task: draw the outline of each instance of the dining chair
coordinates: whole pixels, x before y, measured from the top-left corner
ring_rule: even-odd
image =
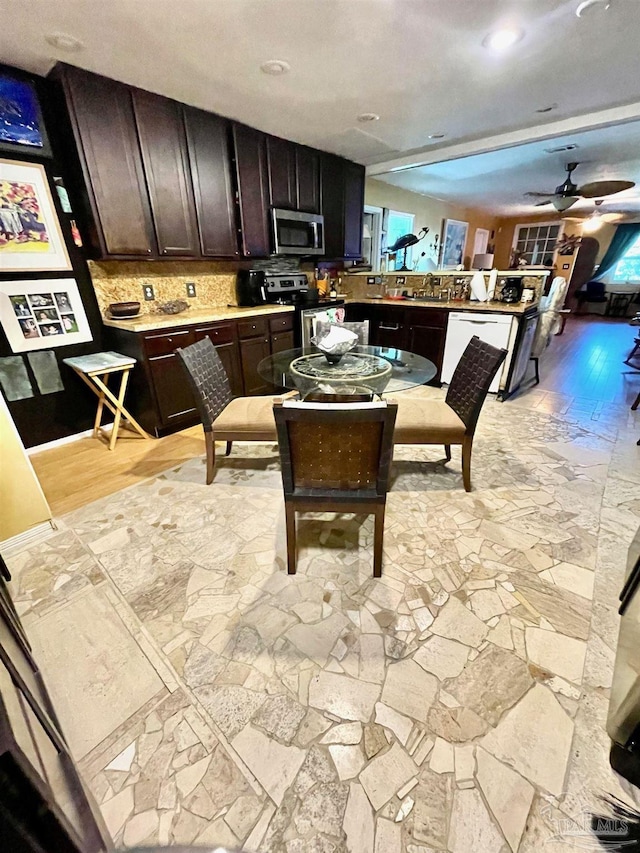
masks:
[[[393,450],[393,434],[397,405],[390,401],[326,404],[287,400],[275,403],[273,408],[277,430],[283,482],[285,504],[288,574],[296,574],[296,512],[338,512],[374,514],[373,577],[381,577],[384,519]]]
[[[234,440],[262,442],[275,442],[277,438],[273,412],[274,396],[233,397],[226,371],[210,338],[205,338],[187,347],[176,349],[176,353],[184,367],[187,379],[192,389],[204,431],[206,451],[206,484],[212,484],[215,466],[215,441],[226,441],[226,457],[230,454]]]
[[[462,468],[464,488],[467,492],[471,491],[471,459],[473,440],[479,415],[493,378],[507,355],[507,349],[499,349],[473,336],[462,355],[455,369],[444,400],[431,400],[407,396],[399,400],[394,436],[394,444],[444,444],[446,461],[451,461],[451,445],[462,445]]]
[[[533,340],[530,358],[534,363],[535,372],[534,383],[539,385],[539,360],[550,342],[552,335],[556,333],[563,321],[562,309],[568,288],[568,282],[563,276],[556,276],[552,282],[548,296],[541,298],[538,309],[539,313],[538,322]]]

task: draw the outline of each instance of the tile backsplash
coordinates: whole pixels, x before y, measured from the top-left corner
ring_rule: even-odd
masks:
[[[183,299],[195,308],[218,307],[235,302],[235,282],[238,269],[252,265],[235,262],[195,262],[163,261],[159,263],[150,262],[106,261],[88,261],[89,268],[100,309],[103,315],[107,312],[108,305],[115,302],[140,301],[144,312],[159,313],[158,305],[170,300]],[[143,285],[152,285],[155,297],[153,301],[144,302]],[[192,282],[196,287],[196,297],[187,297],[186,285]]]

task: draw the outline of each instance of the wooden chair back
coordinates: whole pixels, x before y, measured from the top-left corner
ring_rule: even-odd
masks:
[[[319,503],[334,503],[341,499],[349,502],[383,500],[388,490],[393,449],[393,433],[398,405],[389,402],[361,403],[313,404],[288,401],[273,405],[278,437],[285,498],[317,499]]]
[[[465,424],[467,435],[473,435],[481,409],[494,376],[506,357],[508,350],[497,348],[482,340],[477,336],[473,336],[462,355],[454,371],[445,400]]]
[[[211,431],[215,420],[233,398],[226,371],[211,340],[207,337],[185,348],[177,348],[176,353],[185,370],[186,378],[193,392],[196,405],[202,421],[205,432]]]

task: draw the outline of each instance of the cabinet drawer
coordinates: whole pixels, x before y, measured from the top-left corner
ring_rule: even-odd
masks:
[[[443,328],[447,326],[448,312],[446,309],[438,308],[411,308],[406,310],[404,320],[407,325],[412,326],[427,326]]]
[[[269,318],[269,326],[271,333],[276,333],[293,330],[293,314],[277,317]]]
[[[268,332],[268,326],[267,319],[262,317],[251,320],[242,321],[238,322],[238,334],[241,339],[266,336]]]
[[[182,329],[151,334],[145,336],[144,341],[146,354],[151,357],[154,356],[170,354],[178,347],[184,347],[190,344],[192,336],[191,330],[187,329]]]
[[[232,343],[235,339],[234,330],[234,324],[230,322],[218,323],[206,326],[198,327],[195,330],[195,340],[198,341],[208,336],[215,345],[228,343]]]

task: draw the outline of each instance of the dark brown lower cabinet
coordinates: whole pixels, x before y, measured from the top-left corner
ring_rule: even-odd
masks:
[[[272,353],[293,348],[293,313],[285,313],[238,320],[232,319],[139,333],[107,327],[105,333],[107,347],[136,359],[139,363],[132,372],[125,405],[149,433],[158,436],[196,424],[199,418],[193,397],[175,350],[207,337],[211,339],[225,368],[233,396],[270,394],[274,389],[260,377],[257,369],[260,361]]]
[[[434,363],[437,369],[436,376],[427,384],[439,386],[444,352],[448,315],[448,310],[442,309],[396,306],[390,305],[372,305],[360,303],[348,306],[347,315],[349,320],[370,320],[370,343],[373,345],[407,350],[426,357]]]
[[[98,853],[112,848],[112,844],[97,807],[86,790],[71,756],[30,647],[10,599],[5,581],[10,579],[6,567],[0,556],[0,850],[12,853]]]

